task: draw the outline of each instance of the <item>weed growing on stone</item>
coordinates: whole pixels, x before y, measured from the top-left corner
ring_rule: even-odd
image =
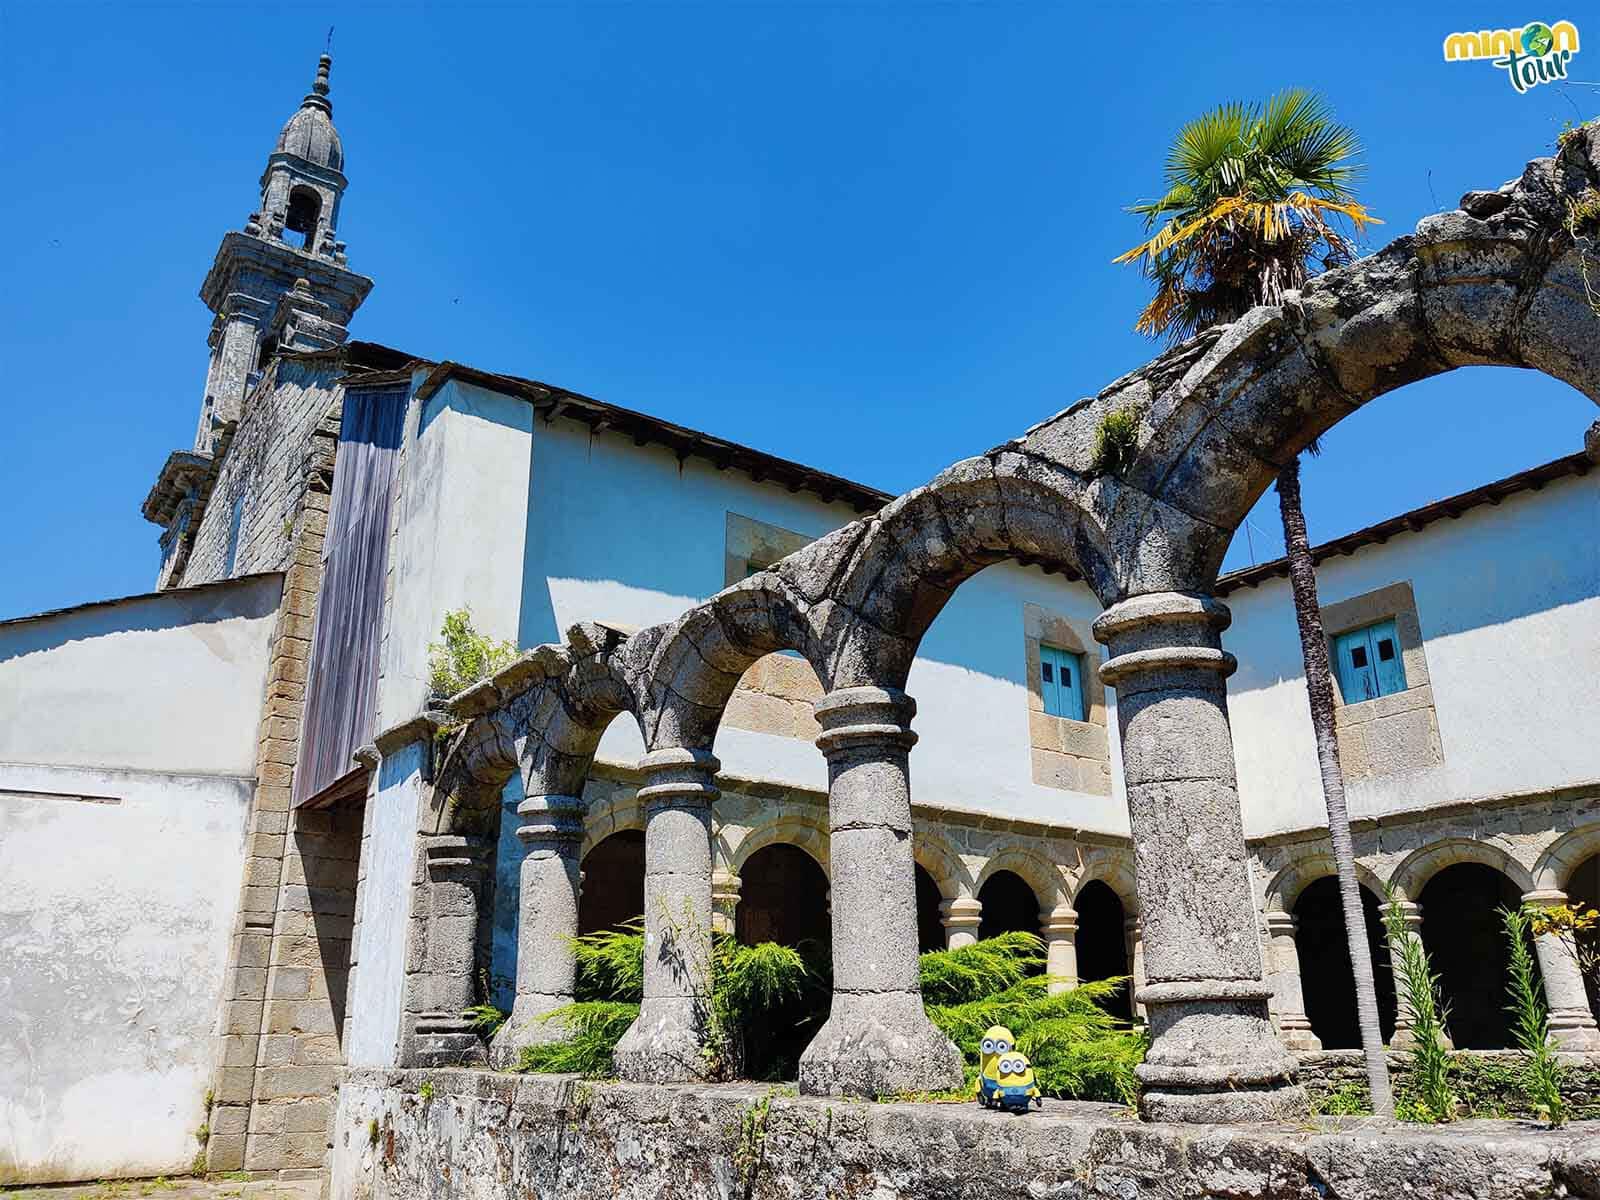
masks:
[[[376,1118],[372,1118],[368,1120],[367,1129],[367,1133],[369,1145],[373,1147],[377,1146],[380,1139],[380,1129],[379,1124]]]
[[[1506,1007],[1512,1018],[1512,1035],[1524,1056],[1521,1084],[1530,1108],[1552,1126],[1562,1125],[1566,1118],[1566,1109],[1561,1092],[1562,1071],[1549,1040],[1548,1015],[1541,982],[1536,972],[1530,941],[1532,914],[1525,909],[1501,908],[1500,913],[1509,951],[1508,1003]]]
[[[1316,1099],[1313,1104],[1314,1114],[1326,1116],[1372,1116],[1369,1092],[1364,1086],[1357,1084],[1347,1084]]]
[[[435,1094],[434,1086],[431,1080],[424,1080],[417,1090],[417,1095],[425,1106],[430,1104]]]
[[[1459,1101],[1451,1087],[1449,1055],[1445,1048],[1445,1026],[1448,1011],[1420,938],[1409,929],[1397,893],[1390,887],[1386,892],[1384,919],[1392,949],[1391,956],[1399,1001],[1409,1015],[1414,1042],[1410,1049],[1411,1067],[1408,1090],[1396,1099],[1396,1116],[1402,1120],[1430,1123],[1450,1121],[1455,1117]]]
[[[1131,408],[1111,410],[1103,416],[1097,429],[1094,450],[1094,467],[1099,473],[1119,476],[1132,465],[1136,453],[1139,427],[1139,414]]]
[[[430,687],[436,698],[447,699],[490,676],[513,660],[517,654],[515,643],[491,639],[477,632],[473,625],[470,610],[464,608],[446,613],[441,628],[442,642],[429,643],[428,654]]]
[[[772,1101],[778,1090],[771,1089],[742,1110],[739,1135],[733,1157],[741,1194],[747,1200],[752,1195],[757,1176],[764,1159],[766,1137]]]

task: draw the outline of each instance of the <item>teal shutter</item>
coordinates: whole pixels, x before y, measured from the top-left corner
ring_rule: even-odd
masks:
[[[1349,704],[1396,693],[1407,689],[1401,651],[1394,620],[1390,619],[1339,635],[1334,640],[1335,671],[1344,702]]]
[[[1085,720],[1082,677],[1083,656],[1056,647],[1042,644],[1040,648],[1041,688],[1044,710],[1047,714],[1078,721]]]
[[[1394,620],[1390,619],[1371,626],[1368,630],[1372,656],[1377,677],[1378,695],[1383,696],[1406,690],[1406,682],[1401,651]]]

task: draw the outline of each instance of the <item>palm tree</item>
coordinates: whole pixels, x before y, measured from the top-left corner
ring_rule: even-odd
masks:
[[[1150,237],[1115,261],[1139,264],[1157,289],[1135,325],[1139,331],[1177,341],[1213,324],[1238,320],[1254,305],[1277,303],[1308,280],[1313,261],[1328,269],[1352,260],[1356,246],[1335,224],[1345,222],[1357,233],[1376,220],[1353,198],[1361,144],[1351,128],[1337,124],[1323,99],[1295,88],[1272,97],[1262,106],[1226,103],[1181,127],[1168,153],[1165,194],[1129,210],[1144,217]],[[1389,1116],[1393,1106],[1335,731],[1334,704],[1327,649],[1300,492],[1298,457],[1281,470],[1277,483],[1291,586],[1301,640],[1309,700],[1356,992],[1359,1022],[1374,1112]]]

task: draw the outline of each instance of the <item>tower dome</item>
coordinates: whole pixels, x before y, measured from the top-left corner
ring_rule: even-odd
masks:
[[[310,92],[304,98],[300,107],[289,119],[278,136],[274,152],[290,154],[315,165],[341,172],[343,164],[342,142],[331,118],[331,103],[328,98],[331,57],[325,54],[320,57],[316,76]]]

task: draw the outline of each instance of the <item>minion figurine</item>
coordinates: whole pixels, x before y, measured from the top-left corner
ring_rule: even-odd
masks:
[[[1015,1050],[1016,1038],[1008,1028],[995,1025],[986,1032],[980,1044],[980,1066],[978,1084],[978,1102],[986,1107],[996,1107],[1019,1113],[1026,1111],[1030,1100],[1042,1109],[1042,1095],[1027,1057]]]
[[[997,1058],[1011,1051],[1015,1044],[1015,1037],[1008,1028],[996,1025],[986,1031],[980,1044],[980,1081],[989,1078],[993,1075]]]
[[[1031,1104],[1042,1109],[1042,1094],[1027,1056],[1019,1051],[1012,1050],[996,1054],[992,1069],[980,1072],[980,1102],[987,1107],[994,1107],[1016,1114],[1025,1113]]]

